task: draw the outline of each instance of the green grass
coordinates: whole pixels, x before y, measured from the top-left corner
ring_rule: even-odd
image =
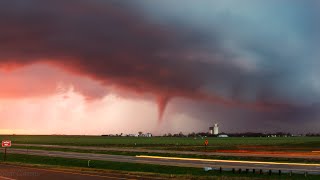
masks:
[[[17,136],[0,135],[0,139],[10,139],[13,143],[38,144],[66,145],[81,146],[89,146],[112,147],[141,147],[155,149],[178,150],[200,151],[204,151],[203,144],[205,139],[197,138],[198,139],[190,138],[165,137],[140,138],[132,137],[113,137],[91,136]],[[291,137],[267,138],[263,137],[259,138],[218,138],[211,137],[207,138],[209,142],[208,150],[235,149],[247,149],[254,150],[259,149],[260,145],[262,150],[304,151],[320,150],[320,137]],[[267,148],[262,146],[269,146]]]
[[[189,177],[193,178],[202,177],[207,177],[208,179],[212,179],[215,177],[220,177],[224,179],[233,179],[237,177],[244,177],[266,179],[305,179],[303,175],[294,175],[291,177],[287,174],[283,174],[282,176],[274,175],[270,176],[265,174],[264,175],[252,174],[244,174],[246,173],[238,174],[234,174],[231,172],[224,172],[221,174],[217,171],[212,171],[206,172],[199,168],[177,167],[173,166],[153,165],[142,164],[130,163],[119,162],[99,161],[91,161],[91,169],[101,169],[116,170],[130,172],[137,172],[154,173],[168,175],[173,175],[177,177]],[[85,160],[73,159],[65,158],[49,157],[29,155],[9,154],[7,157],[7,161],[17,163],[33,164],[52,165],[62,167],[72,167],[87,168],[87,161]],[[309,175],[307,179],[319,179],[319,176]],[[0,157],[4,156],[0,152]]]
[[[269,151],[311,151],[320,149],[320,137],[305,137],[271,138],[198,138],[158,137],[147,138],[125,137],[112,137],[90,136],[30,136],[0,135],[0,140],[8,139],[12,140],[13,144],[36,144],[59,145],[86,146],[131,148],[157,149],[187,151],[205,151],[203,144],[205,139],[208,139],[209,143],[207,151],[224,150],[236,150],[241,149]],[[224,172],[222,175],[217,172],[205,172],[201,169],[197,168],[173,167],[169,166],[151,165],[117,162],[93,161],[93,169],[103,169],[136,172],[144,172],[165,174],[184,175],[199,177],[224,176],[231,177],[230,179],[240,176],[248,177],[252,177],[264,179],[271,178],[267,175],[251,175],[240,174],[235,175],[230,172]],[[243,157],[204,156],[202,155],[187,155],[163,153],[126,152],[122,151],[79,150],[72,150],[65,148],[50,148],[51,150],[72,151],[77,152],[100,153],[123,155],[153,155],[170,156],[185,157],[204,158],[223,159],[246,160],[270,161],[318,163],[318,161],[308,160],[287,159],[269,158]],[[87,161],[83,160],[51,157],[46,157],[27,155],[10,154],[7,161],[21,163],[50,165],[68,167],[78,167],[83,168],[87,166]],[[293,179],[303,179],[304,175],[295,175]],[[293,178],[283,174],[280,179],[291,179]],[[319,176],[308,176],[308,179],[319,179]],[[270,177],[279,179],[279,176],[274,175]],[[48,150],[46,148],[41,149]]]
[[[294,163],[292,162],[299,163],[320,163],[320,160],[314,159],[289,158],[267,157],[248,157],[232,156],[228,156],[206,155],[201,155],[191,154],[185,155],[187,154],[165,153],[135,152],[121,151],[91,150],[78,149],[68,148],[45,147],[25,146],[13,146],[13,148],[22,149],[31,149],[38,150],[57,151],[68,152],[89,153],[103,154],[118,155],[132,156],[143,155],[153,156],[174,157],[190,158],[211,159],[233,160],[263,161],[268,162],[289,162]]]

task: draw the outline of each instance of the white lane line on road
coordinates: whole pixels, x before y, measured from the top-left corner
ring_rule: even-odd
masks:
[[[0,180],[17,180],[15,179],[6,177],[0,176]]]
[[[221,162],[234,163],[253,164],[257,164],[262,165],[260,164],[278,165],[287,165],[304,166],[309,166],[320,167],[320,164],[314,164],[296,163],[290,163],[274,162],[270,162],[252,161],[248,161],[230,160],[226,160],[208,159],[190,158],[169,157],[155,156],[150,156],[138,155],[135,157],[142,158],[159,159],[174,160],[178,160],[195,161],[212,162]]]

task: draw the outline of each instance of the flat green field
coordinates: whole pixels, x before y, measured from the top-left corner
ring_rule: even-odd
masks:
[[[113,137],[91,136],[36,136],[4,135],[0,135],[0,140],[8,139],[12,140],[13,144],[41,144],[62,145],[85,146],[115,147],[140,147],[156,149],[179,150],[202,150],[205,139],[209,140],[208,150],[256,150],[260,149],[265,151],[267,150],[271,151],[275,150],[277,151],[281,150],[286,151],[307,151],[320,150],[320,137],[283,137],[269,138],[263,137],[251,138],[247,137],[227,138],[217,138],[213,137],[205,138],[196,138],[170,137],[154,137],[150,138],[134,137]]]
[[[133,148],[148,149],[177,150],[196,151],[235,150],[270,151],[286,151],[285,154],[289,151],[300,152],[308,152],[320,150],[320,137],[291,137],[263,138],[250,138],[246,137],[232,138],[196,138],[168,137],[154,137],[150,138],[132,137],[113,137],[91,136],[40,136],[0,135],[0,140],[11,140],[13,143],[13,148],[23,148],[61,151],[74,152],[97,153],[133,156],[147,153],[141,152],[125,152],[122,148],[135,149]],[[264,179],[299,179],[306,178],[302,175],[295,175],[291,177],[287,174],[282,175],[281,178],[275,174],[271,176],[265,174],[261,175],[253,174],[233,174],[230,172],[224,172],[220,175],[217,171],[211,172],[204,172],[203,169],[195,168],[173,167],[167,166],[138,164],[115,162],[94,161],[94,167],[91,169],[98,169],[119,170],[129,172],[158,173],[164,175],[189,177],[192,179],[205,178],[212,179],[212,177],[224,179],[234,179],[237,177],[240,179],[249,179],[253,178]],[[20,163],[48,165],[67,167],[68,166],[85,168],[88,162],[85,160],[70,159],[29,155],[10,154],[7,158],[9,162]],[[147,154],[150,155],[155,155],[181,157],[190,157],[201,158],[222,159],[245,160],[266,161],[292,162],[307,163],[319,163],[319,161],[311,159],[286,159],[254,157],[241,157],[193,155],[167,154]],[[26,146],[15,146],[15,144],[35,144],[58,145],[84,146],[113,147],[120,150],[114,151],[90,150],[81,150],[76,148],[70,149],[65,147],[59,148],[54,148]],[[205,150],[204,143],[205,139],[209,141],[209,145]],[[319,176],[308,176],[307,179],[319,179]]]

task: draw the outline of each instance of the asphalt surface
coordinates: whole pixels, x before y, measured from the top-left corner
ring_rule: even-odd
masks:
[[[183,158],[170,158],[158,157],[126,156],[116,155],[100,154],[84,153],[68,152],[54,151],[38,150],[16,149],[12,148],[8,148],[8,153],[21,154],[25,154],[43,156],[58,157],[91,160],[93,164],[94,160],[124,162],[136,163],[164,165],[186,167],[195,167],[199,168],[210,167],[218,168],[221,167],[224,169],[236,168],[237,169],[255,169],[272,170],[276,171],[280,170],[283,172],[287,172],[291,171],[298,172],[308,172],[312,174],[320,174],[320,164],[313,164],[291,163],[276,163],[270,162],[244,161],[218,160],[199,159]]]
[[[13,144],[16,146],[27,146],[55,148],[65,148],[72,149],[91,150],[112,151],[134,152],[158,153],[182,154],[189,155],[207,155],[222,156],[226,156],[247,157],[266,157],[289,158],[310,159],[320,159],[320,151],[314,151],[314,153],[310,152],[309,154],[301,155],[287,153],[285,154],[279,154],[275,153],[269,154],[253,153],[255,152],[249,153],[237,153],[209,152],[204,152],[184,151],[162,150],[145,149],[139,148],[128,148],[106,147],[98,147],[76,146],[71,146],[53,145],[49,145],[29,144]]]
[[[58,180],[56,179],[63,180],[88,180],[86,179],[95,180],[124,180],[131,179],[129,180],[140,179],[163,179],[158,177],[146,177],[142,176],[132,175],[117,173],[109,173],[105,172],[101,173],[85,172],[65,170],[49,169],[29,167],[12,165],[0,164],[0,180]]]

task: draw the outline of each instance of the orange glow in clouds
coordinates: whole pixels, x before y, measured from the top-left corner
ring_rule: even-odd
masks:
[[[157,109],[155,104],[149,101],[143,100],[138,101],[120,98],[111,93],[102,95],[100,91],[108,89],[96,82],[85,78],[73,75],[45,65],[34,65],[16,69],[9,71],[0,71],[0,134],[94,134],[117,133],[124,130],[123,123],[128,125],[127,132],[135,133],[141,130],[148,131],[150,127],[154,127],[157,121],[155,116]],[[92,95],[96,94],[99,98],[93,101],[87,101],[87,94]],[[139,123],[133,121],[139,118]]]
[[[35,98],[35,97],[20,99],[9,99],[0,101],[0,110],[1,124],[0,133],[35,134],[104,134],[124,132],[136,133],[142,130],[146,132],[156,128],[157,119],[154,115],[157,110],[154,103],[147,101],[137,101],[121,98],[114,95],[110,94],[101,99],[88,103],[82,95],[74,91],[72,87],[64,93],[50,95],[46,97]]]
[[[226,99],[213,94],[209,95],[196,91],[163,88],[159,90],[141,79],[108,79],[104,81],[94,77],[89,78],[78,70],[65,71],[64,68],[54,68],[50,62],[49,64],[35,64],[7,71],[0,71],[0,116],[1,120],[0,125],[0,133],[35,134],[104,134],[125,132],[128,133],[135,133],[139,131],[150,132],[156,132],[160,125],[165,129],[169,127],[168,123],[173,125],[178,121],[189,121],[191,124],[198,119],[193,119],[184,114],[172,114],[169,122],[163,122],[159,124],[156,122],[163,117],[169,100],[175,97],[180,97],[211,102],[221,104],[225,106],[232,106],[259,109],[266,109],[273,108],[273,104],[245,103],[238,102]],[[139,98],[135,99],[125,96],[133,92],[142,97],[148,92],[157,97],[156,102]],[[142,87],[132,86],[131,81],[139,82],[134,85],[142,85]],[[117,97],[115,92],[121,92],[124,96]],[[117,80],[122,83],[116,84]]]

